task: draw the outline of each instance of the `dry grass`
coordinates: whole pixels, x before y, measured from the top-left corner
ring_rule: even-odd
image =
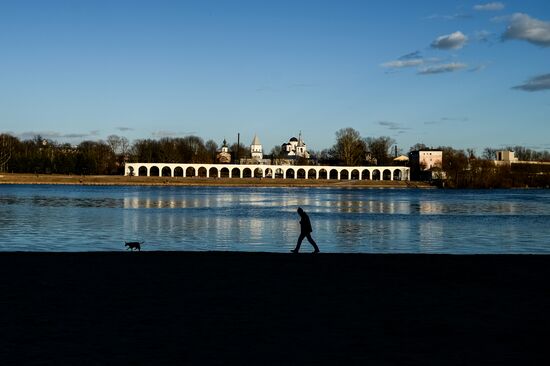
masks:
[[[277,187],[346,187],[369,188],[391,188],[420,187],[425,188],[430,186],[425,183],[419,182],[392,181],[350,180],[335,180],[291,179],[251,178],[211,178],[197,177],[185,178],[179,177],[175,178],[169,177],[134,177],[113,175],[95,176],[60,175],[26,174],[4,174],[0,176],[0,184],[66,184],[89,185],[140,185],[149,186],[153,185],[180,186],[236,186],[247,187],[254,186]]]

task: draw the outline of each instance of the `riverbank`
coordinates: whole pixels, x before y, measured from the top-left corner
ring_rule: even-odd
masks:
[[[2,173],[0,177],[0,184],[59,184],[78,185],[147,186],[224,186],[247,187],[263,186],[268,187],[343,187],[366,188],[431,188],[431,186],[423,182],[392,181],[352,180],[277,179],[265,178],[209,178],[193,177],[189,178],[175,177],[135,177],[114,175],[96,176],[56,175],[32,174],[20,174]]]
[[[0,352],[4,364],[45,365],[139,364],[148,365],[190,364],[283,365],[357,364],[384,365],[513,365],[542,364],[547,355],[546,335],[550,325],[550,284],[550,256],[447,256],[443,255],[293,254],[216,252],[107,252],[85,253],[5,253],[0,253]]]

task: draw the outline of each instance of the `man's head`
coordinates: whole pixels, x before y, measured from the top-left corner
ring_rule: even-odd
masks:
[[[300,215],[304,212],[302,208],[300,206],[297,210],[298,214],[300,214]]]

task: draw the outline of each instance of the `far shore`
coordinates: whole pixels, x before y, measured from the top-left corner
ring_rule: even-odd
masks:
[[[349,188],[434,188],[425,182],[395,181],[352,180],[300,179],[242,178],[170,177],[157,177],[110,175],[90,175],[83,176],[77,175],[33,174],[2,173],[0,177],[0,184],[57,184],[103,186],[221,186],[244,187],[326,187]]]

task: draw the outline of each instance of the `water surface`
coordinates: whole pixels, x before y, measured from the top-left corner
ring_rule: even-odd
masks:
[[[550,190],[436,190],[392,189],[184,187],[101,187],[58,185],[0,185],[0,251],[89,251],[124,250],[123,241],[144,241],[143,250],[222,250],[288,252],[294,245],[299,232],[297,207],[302,207],[310,215],[314,230],[313,236],[323,252],[405,253],[550,253]],[[301,250],[310,252],[311,248],[305,240]]]

